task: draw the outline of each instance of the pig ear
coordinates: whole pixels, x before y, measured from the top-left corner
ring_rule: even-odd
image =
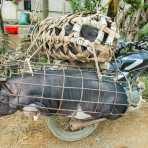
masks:
[[[16,95],[17,95],[18,89],[15,84],[14,84],[7,82],[8,83],[4,83],[5,88],[9,91],[9,93]]]
[[[2,87],[7,81],[7,79],[5,78],[0,78],[0,91]]]

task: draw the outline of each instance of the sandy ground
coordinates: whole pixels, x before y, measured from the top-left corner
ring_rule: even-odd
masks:
[[[87,138],[77,142],[64,142],[59,140],[55,138],[49,130],[48,130],[46,122],[47,122],[47,118],[41,117],[43,118],[39,120],[35,122],[34,122],[25,118],[22,113],[18,112],[16,114],[9,116],[1,118],[0,119],[0,148],[147,148],[148,146],[148,103],[145,103],[140,109],[133,112],[131,112],[126,115],[125,116],[113,121],[105,121],[101,123],[100,124],[97,129],[92,135]]]

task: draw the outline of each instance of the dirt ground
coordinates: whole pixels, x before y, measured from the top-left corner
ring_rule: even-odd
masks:
[[[148,103],[145,103],[140,109],[133,112],[129,112],[125,116],[113,121],[105,121],[101,123],[100,124],[97,129],[92,135],[87,138],[77,142],[64,142],[57,139],[52,135],[52,133],[48,130],[46,122],[47,122],[47,118],[43,117],[39,120],[35,122],[28,119],[24,117],[22,113],[18,112],[16,114],[1,118],[0,119],[0,148],[91,148],[147,148],[148,146]]]

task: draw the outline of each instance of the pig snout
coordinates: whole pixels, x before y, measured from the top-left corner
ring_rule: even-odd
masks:
[[[3,88],[1,88],[0,93],[0,116],[8,115],[13,113],[16,112],[16,108],[12,108],[10,105],[9,100],[10,99],[8,95],[8,92]]]

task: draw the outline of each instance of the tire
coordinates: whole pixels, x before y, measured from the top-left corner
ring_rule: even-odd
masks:
[[[56,116],[50,116],[48,120],[48,127],[54,136],[63,141],[68,141],[72,142],[73,141],[77,141],[89,136],[90,135],[96,130],[97,126],[97,124],[95,124],[91,126],[81,129],[77,131],[67,131],[63,129],[63,128],[59,126],[57,120],[56,121]]]

